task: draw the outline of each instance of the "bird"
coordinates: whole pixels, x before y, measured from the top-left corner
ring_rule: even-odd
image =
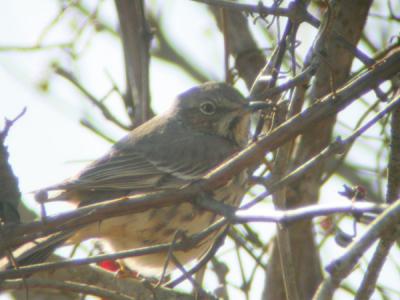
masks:
[[[91,163],[76,175],[58,184],[41,189],[37,195],[49,195],[41,202],[64,201],[76,204],[80,207],[122,197],[158,191],[177,190],[201,178],[209,171],[245,147],[249,141],[250,114],[265,107],[266,102],[256,101],[250,102],[237,90],[224,82],[208,82],[192,88],[178,95],[170,108],[164,113],[156,116],[134,129],[117,143],[104,155]],[[104,219],[100,222],[72,231],[58,239],[43,252],[43,247],[35,255],[25,256],[25,262],[33,262],[45,258],[60,244],[74,244],[91,239],[101,239],[106,251],[114,252],[172,242],[177,231],[189,236],[205,229],[221,217],[215,213],[196,206],[188,201],[173,206],[155,207],[138,213]],[[211,196],[214,200],[237,207],[247,190],[247,171],[242,171],[222,186],[212,191]],[[165,266],[167,252],[125,258],[122,263],[127,267],[145,276],[160,276]],[[189,250],[174,252],[174,256],[183,265],[202,257],[207,253],[219,232],[213,234]],[[169,274],[177,267],[173,263],[169,263],[166,269]]]

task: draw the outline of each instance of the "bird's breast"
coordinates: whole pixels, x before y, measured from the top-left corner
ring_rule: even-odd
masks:
[[[112,252],[145,247],[172,242],[175,236],[178,232],[182,233],[188,237],[205,229],[220,218],[214,213],[197,207],[188,202],[173,206],[167,207],[154,208],[144,212],[106,219],[101,222],[88,226],[77,233],[71,242],[75,242],[90,238],[101,238],[106,241],[107,246]],[[246,177],[244,171],[239,175],[234,177],[225,185],[214,191],[213,196],[214,200],[222,202],[231,205],[238,206],[245,192],[245,182]],[[162,253],[129,258],[123,261],[131,268],[146,275],[159,275],[164,265],[166,257],[166,252]],[[192,249],[185,251],[180,251],[176,253],[178,260],[183,264],[200,257],[206,253],[219,232],[215,232],[202,241]],[[169,267],[170,271],[174,269],[173,265]]]

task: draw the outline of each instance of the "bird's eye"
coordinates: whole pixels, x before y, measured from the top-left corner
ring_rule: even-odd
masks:
[[[216,106],[214,102],[210,101],[205,101],[207,102],[203,102],[200,106],[200,110],[203,114],[208,115],[213,115],[216,111]]]

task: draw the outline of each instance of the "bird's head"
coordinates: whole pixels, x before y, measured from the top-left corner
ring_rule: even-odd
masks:
[[[174,114],[176,114],[178,118],[184,125],[196,130],[209,134],[218,135],[229,139],[241,146],[246,145],[249,133],[250,113],[256,110],[264,108],[262,103],[258,102],[248,102],[236,89],[225,83],[213,82],[209,82],[190,89],[178,96],[173,107]]]

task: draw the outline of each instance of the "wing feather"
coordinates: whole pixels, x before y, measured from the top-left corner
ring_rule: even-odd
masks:
[[[191,135],[184,137],[179,137],[169,141],[162,145],[162,150],[152,145],[151,141],[144,139],[135,141],[131,143],[121,142],[115,145],[108,154],[91,164],[76,176],[58,185],[50,187],[45,190],[64,190],[68,194],[57,198],[57,200],[68,200],[68,195],[75,191],[81,192],[112,191],[119,192],[124,191],[131,193],[144,192],[181,187],[194,180],[201,178],[206,172],[220,163],[238,149],[229,141],[220,137],[201,134]],[[210,144],[213,148],[209,149]]]

